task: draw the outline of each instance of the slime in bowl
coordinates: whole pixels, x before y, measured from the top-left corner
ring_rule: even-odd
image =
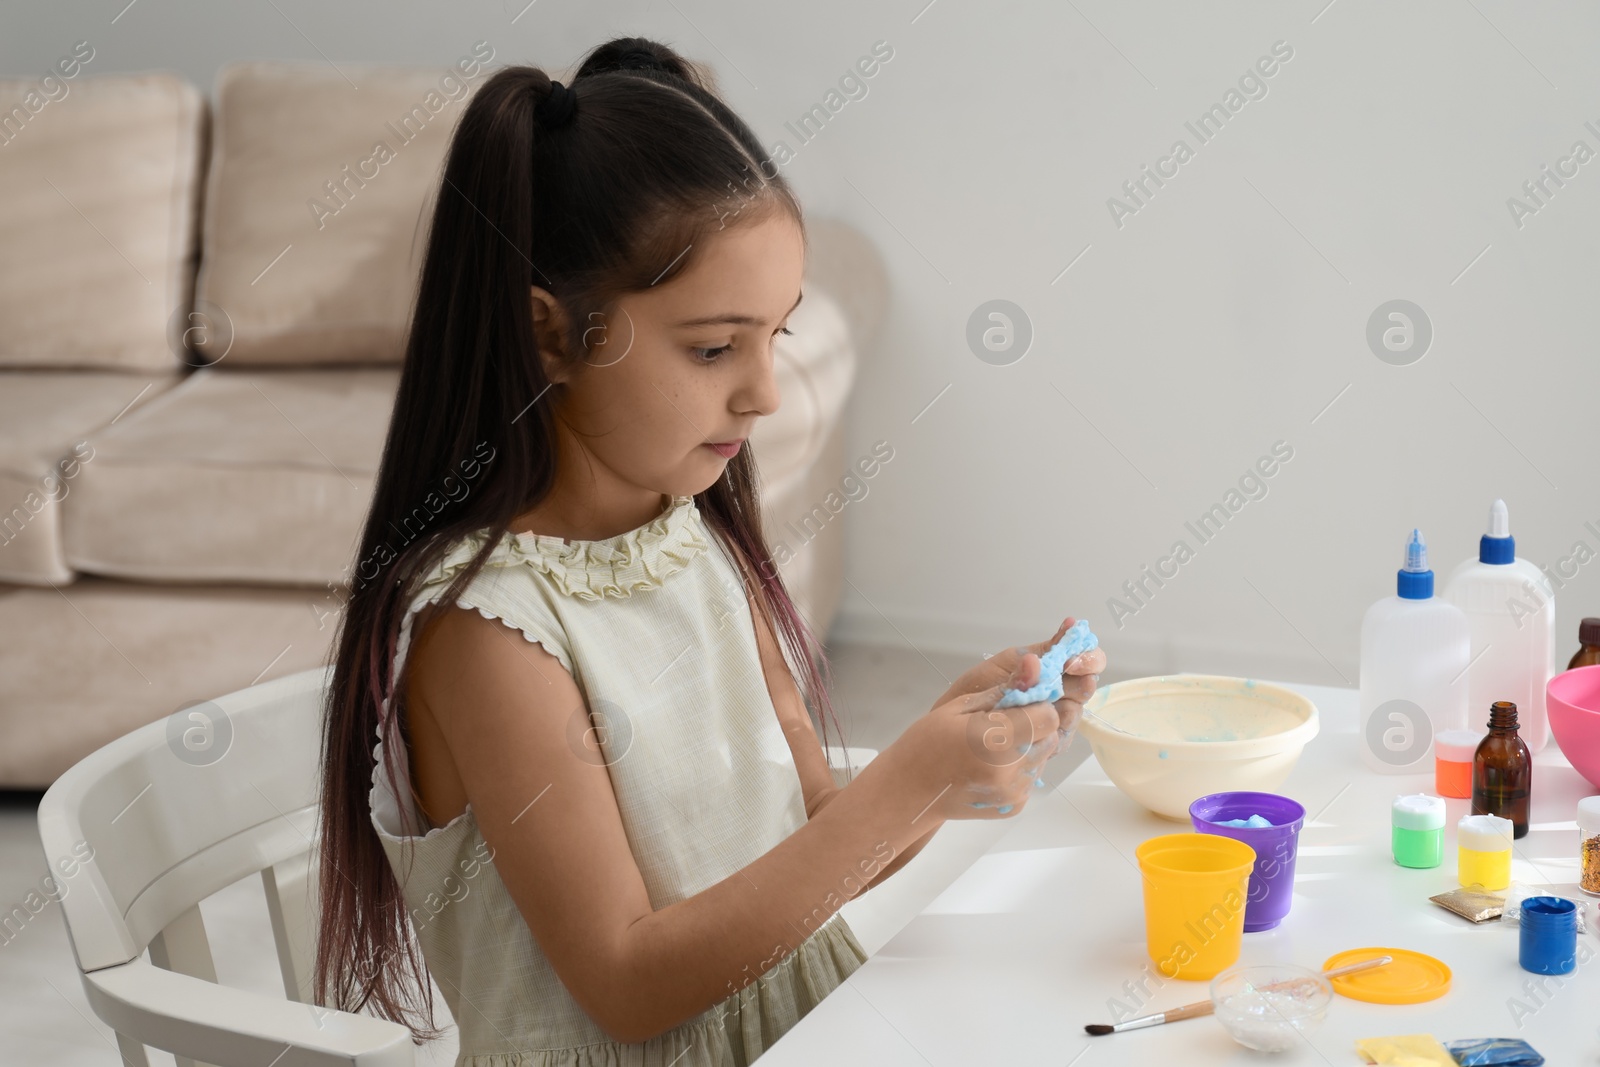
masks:
[[[1086,702],[1079,726],[1103,771],[1122,792],[1158,815],[1177,821],[1188,821],[1190,803],[1200,796],[1227,791],[1272,791],[1288,777],[1306,743],[1319,732],[1317,707],[1303,695],[1269,683],[1222,676],[1186,674],[1132,679],[1101,688]]]
[[[1288,964],[1234,967],[1217,976],[1211,984],[1211,997],[1217,1019],[1237,1042],[1255,1050],[1269,1052],[1284,1051],[1302,1039],[1303,1035],[1323,1022],[1333,996],[1332,985],[1318,972]]]

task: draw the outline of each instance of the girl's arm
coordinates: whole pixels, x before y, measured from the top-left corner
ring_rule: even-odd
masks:
[[[689,898],[654,911],[628,843],[607,768],[596,752],[580,753],[569,742],[568,724],[587,709],[570,674],[552,654],[478,611],[451,606],[429,624],[414,647],[407,698],[426,706],[459,776],[499,875],[545,955],[578,1004],[616,1041],[641,1042],[707,1011],[787,956],[869,880],[926,834],[934,796],[908,796],[882,758],[873,761],[796,832],[747,866]]]
[[[902,868],[925,847],[944,822],[940,821],[930,826],[918,839],[904,849],[889,863],[877,872],[866,884],[863,891],[879,884]],[[812,817],[842,791],[835,787],[830,787],[828,791],[819,797],[813,810],[807,814]]]
[[[839,793],[811,719],[794,679],[780,651],[770,622],[754,597],[748,597],[767,688],[790,748],[802,786],[808,819],[813,817]],[[920,836],[868,879],[861,891],[876,885],[902,867],[923,848],[941,823],[928,816],[930,823]]]

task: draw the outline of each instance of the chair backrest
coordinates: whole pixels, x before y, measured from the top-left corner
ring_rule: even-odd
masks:
[[[333,668],[324,666],[263,683],[181,710],[133,731],[89,755],[56,780],[42,798],[38,812],[40,835],[79,967],[86,973],[128,962],[149,949],[156,965],[215,982],[216,978],[198,907],[199,901],[256,871],[263,877],[288,998],[305,1001],[314,936],[313,842],[316,838],[322,702]]]

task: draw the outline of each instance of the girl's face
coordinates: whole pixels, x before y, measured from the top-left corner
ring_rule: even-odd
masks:
[[[768,218],[714,231],[696,252],[693,265],[667,283],[624,296],[608,320],[567,324],[573,348],[580,351],[586,338],[590,351],[583,361],[561,369],[546,358],[547,373],[565,384],[556,403],[561,445],[558,479],[570,479],[566,492],[581,494],[597,513],[642,513],[646,521],[661,509],[660,495],[695,495],[715,483],[730,460],[710,444],[746,441],[758,419],[779,409],[780,398],[775,381],[773,343],[800,298],[805,249],[801,228],[781,211]],[[549,324],[548,294],[535,287],[534,314],[541,331]]]

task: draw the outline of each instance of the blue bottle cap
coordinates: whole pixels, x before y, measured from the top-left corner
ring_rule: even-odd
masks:
[[[1434,574],[1428,567],[1426,546],[1419,529],[1414,529],[1406,548],[1405,566],[1397,573],[1397,596],[1406,599],[1429,599],[1433,596]]]
[[[1496,499],[1491,507],[1488,530],[1480,539],[1479,562],[1486,564],[1503,565],[1512,564],[1515,560],[1515,542],[1509,531],[1508,511],[1503,500]]]

